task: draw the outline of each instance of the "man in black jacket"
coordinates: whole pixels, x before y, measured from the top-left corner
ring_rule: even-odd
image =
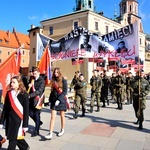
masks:
[[[32,70],[33,74],[33,78],[29,84],[30,91],[29,92],[29,114],[31,118],[32,118],[35,123],[35,129],[32,135],[31,136],[33,137],[39,135],[39,131],[40,125],[41,125],[44,123],[40,120],[40,116],[42,105],[44,98],[45,85],[45,81],[43,77],[41,76],[40,75],[39,68],[35,67],[33,67]]]

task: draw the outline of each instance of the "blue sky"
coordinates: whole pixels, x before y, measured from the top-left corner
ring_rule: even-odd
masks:
[[[19,32],[23,33],[28,34],[27,30],[29,30],[32,24],[36,26],[40,26],[40,21],[51,18],[56,17],[60,15],[62,15],[73,12],[73,8],[75,7],[75,0],[45,0],[41,1],[33,0],[5,0],[1,1],[0,16],[0,30],[8,30],[12,31],[13,27],[15,27],[16,31]],[[116,8],[117,12],[117,15],[119,15],[119,4],[121,0],[95,0],[96,11],[98,12],[103,11],[105,16],[111,18],[115,17],[114,16],[114,11]],[[143,27],[144,28],[144,32],[150,34],[150,10],[149,12],[150,6],[150,0],[138,0],[139,4],[139,15],[142,19]]]

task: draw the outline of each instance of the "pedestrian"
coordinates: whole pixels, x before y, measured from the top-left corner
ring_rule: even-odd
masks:
[[[32,78],[30,83],[29,84],[29,91],[28,89],[29,95],[29,114],[31,118],[31,120],[32,118],[35,124],[35,128],[32,134],[31,133],[31,137],[33,137],[39,135],[39,131],[40,127],[43,123],[41,120],[41,115],[40,117],[43,101],[44,103],[44,97],[45,85],[45,81],[43,77],[41,75],[40,77],[40,72],[38,67],[32,67],[32,75],[31,79]]]
[[[127,77],[126,78],[126,90],[127,100],[127,104],[132,104],[133,98],[133,88],[131,86],[132,82],[133,84],[134,78],[131,72],[129,72]]]
[[[52,139],[53,132],[56,116],[57,111],[61,112],[60,113],[61,125],[61,129],[59,133],[58,134],[59,137],[63,135],[64,134],[65,124],[65,113],[67,109],[67,103],[66,98],[68,86],[67,88],[67,79],[63,77],[62,73],[61,72],[60,68],[56,67],[53,72],[52,78],[50,86],[51,88],[51,92],[49,97],[51,113],[50,124],[49,129],[49,133],[44,137],[49,140]]]
[[[100,110],[100,99],[102,84],[102,80],[100,76],[98,74],[98,70],[94,70],[93,73],[93,75],[90,80],[90,85],[92,86],[91,91],[91,97],[90,108],[90,112],[93,113],[93,109],[95,101],[96,101],[97,111],[98,113]]]
[[[107,101],[107,105],[109,105],[108,92],[108,91],[111,81],[108,75],[107,74],[106,70],[104,70],[103,73],[102,82],[101,95],[101,100],[103,103],[102,107],[106,107],[105,102],[106,101]]]
[[[124,85],[126,81],[124,77],[124,75],[123,77],[120,70],[117,70],[117,74],[115,80],[116,94],[117,105],[118,105],[117,109],[122,110],[123,108],[124,95],[123,91],[124,93]]]
[[[77,82],[79,78],[80,72],[78,71],[76,71],[74,76],[71,82],[70,87],[70,93],[73,88],[74,90],[74,87]]]
[[[86,95],[87,87],[87,83],[84,78],[83,74],[82,73],[79,75],[79,79],[75,85],[75,87],[74,87],[76,91],[75,99],[74,103],[75,107],[74,109],[75,113],[73,116],[76,120],[77,119],[80,107],[81,104],[82,106],[82,115],[79,117],[85,117],[86,105],[87,96]]]
[[[146,96],[149,94],[150,90],[150,86],[149,82],[145,79],[144,78],[144,72],[138,71],[136,74],[134,81],[132,82],[133,94],[133,106],[137,120],[134,124],[139,124],[139,129],[143,129],[144,114],[144,110],[146,107]]]
[[[15,150],[15,149],[17,145],[20,150],[29,150],[29,146],[25,140],[25,133],[26,133],[28,129],[29,111],[29,100],[27,92],[22,80],[21,76],[15,76],[11,78],[11,81],[9,87],[10,88],[7,92],[6,94],[5,101],[3,108],[2,115],[0,121],[0,126],[2,129],[5,122],[5,130],[6,136],[9,141],[8,149],[6,150]]]

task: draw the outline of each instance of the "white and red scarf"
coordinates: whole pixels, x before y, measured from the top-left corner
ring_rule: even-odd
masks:
[[[16,90],[11,90],[9,93],[9,97],[11,105],[11,106],[15,112],[19,117],[21,119],[21,123],[19,128],[18,133],[17,139],[24,139],[25,133],[24,133],[22,125],[23,125],[23,107],[19,101],[17,97],[17,96],[19,92],[14,91]]]

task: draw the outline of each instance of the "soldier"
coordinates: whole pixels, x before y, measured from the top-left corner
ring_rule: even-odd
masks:
[[[131,72],[129,72],[127,77],[126,78],[126,88],[127,100],[127,104],[132,104],[133,98],[133,88],[131,87],[132,81],[133,83],[134,78]]]
[[[103,83],[102,86],[101,92],[102,90],[101,95],[101,100],[103,103],[102,107],[105,107],[105,99],[107,101],[107,105],[109,105],[108,95],[108,91],[110,84],[110,78],[107,76],[106,71],[105,69],[103,72],[102,83]]]
[[[112,98],[116,103],[116,91],[115,82],[116,74],[114,73],[112,73],[112,75],[110,79],[111,83],[110,84],[110,90]]]
[[[118,105],[117,109],[122,110],[123,108],[124,95],[123,91],[124,93],[124,89],[125,79],[121,74],[121,72],[122,71],[118,70],[115,81],[116,90],[116,94],[117,104]]]
[[[87,99],[86,95],[87,87],[87,83],[84,78],[83,74],[80,74],[79,77],[79,79],[75,85],[75,87],[74,87],[76,92],[74,104],[75,104],[75,109],[74,107],[75,114],[72,116],[76,119],[77,119],[80,106],[81,104],[82,106],[82,115],[79,117],[85,117],[86,103],[86,97]]]
[[[71,93],[71,89],[74,88],[75,84],[76,84],[78,79],[79,79],[80,72],[78,71],[76,71],[74,76],[71,82],[70,87],[70,91]]]
[[[135,113],[135,115],[137,119],[137,121],[133,124],[139,124],[139,129],[143,129],[144,114],[144,110],[146,107],[146,95],[148,95],[150,91],[150,86],[147,80],[145,79],[144,78],[144,72],[138,71],[136,74],[134,81],[132,84],[133,92],[133,105]]]
[[[91,90],[91,94],[92,96],[91,97],[90,110],[91,114],[93,111],[94,103],[96,99],[97,105],[97,112],[101,111],[100,110],[100,97],[101,93],[102,81],[101,77],[98,75],[98,71],[96,70],[94,70],[93,73],[93,75],[91,79],[90,80],[90,85],[92,86]]]

